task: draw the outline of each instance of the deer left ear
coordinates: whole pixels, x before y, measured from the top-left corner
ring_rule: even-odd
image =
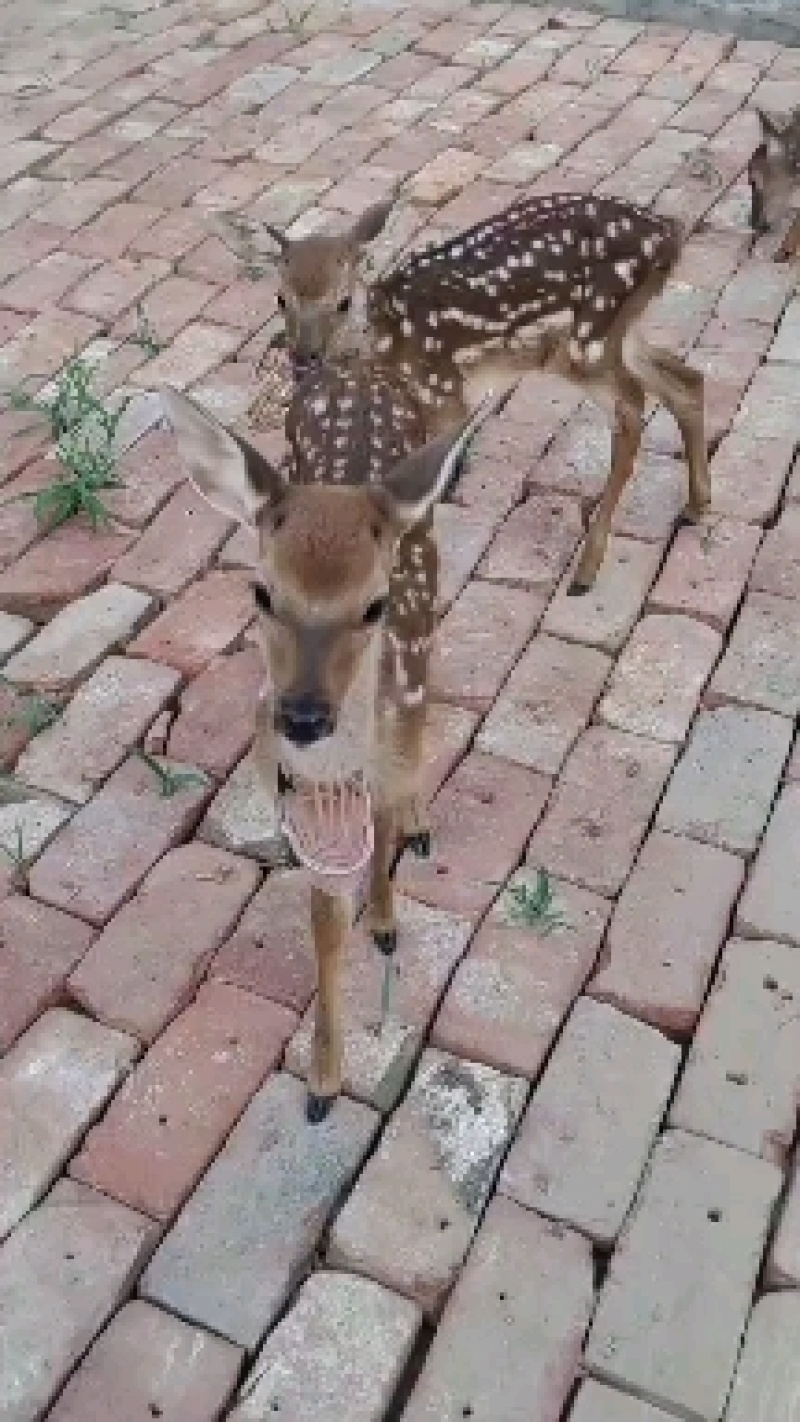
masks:
[[[497,397],[490,393],[462,425],[436,438],[398,463],[380,486],[373,491],[373,497],[384,517],[402,532],[420,522],[439,499],[443,497],[454,474],[460,457],[472,437],[497,406]]]
[[[242,444],[221,425],[184,394],[170,387],[162,387],[158,392],[164,413],[176,439],[180,456],[192,481],[203,496],[216,508],[241,523],[255,524],[259,514],[268,506],[277,504],[284,492],[284,485],[278,473],[267,460]]]
[[[350,233],[350,240],[356,248],[360,247],[373,241],[383,229],[394,206],[395,200],[394,195],[369,207],[355,222]]]

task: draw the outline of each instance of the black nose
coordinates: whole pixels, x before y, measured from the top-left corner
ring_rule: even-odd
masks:
[[[280,705],[277,720],[277,728],[286,739],[298,746],[308,746],[332,734],[334,728],[331,710],[327,703],[311,697],[283,698]]]

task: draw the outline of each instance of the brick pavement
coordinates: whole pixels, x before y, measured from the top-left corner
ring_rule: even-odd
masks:
[[[746,253],[744,165],[757,135],[753,106],[800,103],[800,53],[777,45],[557,9],[438,0],[269,5],[257,0],[0,1],[0,378],[51,377],[76,349],[92,356],[105,391],[174,379],[235,420],[258,388],[253,366],[276,332],[273,279],[248,277],[207,227],[207,215],[230,205],[303,230],[404,184],[378,258],[460,226],[530,188],[613,192],[703,222],[649,324],[665,343],[694,354],[708,374],[714,508],[703,528],[673,531],[684,485],[674,427],[655,414],[595,592],[567,601],[562,585],[610,452],[602,415],[545,377],[524,382],[482,437],[442,519],[444,620],[430,736],[435,860],[401,866],[402,977],[388,1029],[376,1039],[379,967],[357,934],[348,979],[348,1093],[322,1127],[300,1119],[314,973],[299,875],[280,867],[273,822],[247,760],[258,665],[250,638],[246,539],[189,493],[169,439],[153,435],[124,461],[109,526],[95,535],[79,522],[45,537],[27,500],[52,474],[44,442],[19,413],[0,412],[0,757],[0,1049],[0,1416],[7,1422],[249,1419],[440,1422],[715,1422],[731,1398],[730,1422],[787,1422],[796,1404],[800,1327],[800,1171],[794,1158],[800,1067],[800,758],[792,743],[800,706],[800,287],[797,269],[764,266]],[[552,931],[510,922],[502,887],[543,866],[551,873],[557,912]],[[198,776],[168,799],[138,748]],[[140,303],[162,349],[135,340]],[[37,718],[45,695],[64,709],[48,729]]]

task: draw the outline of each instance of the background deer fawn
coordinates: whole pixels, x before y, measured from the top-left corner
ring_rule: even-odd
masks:
[[[612,470],[591,522],[570,591],[581,594],[592,585],[605,553],[613,513],[633,469],[642,433],[646,393],[656,396],[673,413],[683,436],[689,479],[688,516],[698,518],[711,502],[704,424],[704,376],[676,356],[647,342],[634,327],[651,301],[661,291],[680,254],[682,241],[677,224],[614,199],[557,194],[520,200],[504,212],[435,247],[408,257],[395,269],[367,286],[358,271],[362,248],[380,232],[391,210],[392,200],[373,206],[346,232],[315,233],[290,242],[273,228],[235,219],[227,237],[243,257],[278,260],[280,275],[278,302],[284,313],[288,343],[300,374],[317,361],[359,355],[406,384],[424,413],[429,435],[463,419],[490,388],[509,387],[521,374],[537,369],[551,370],[578,384],[613,412]]]
[[[800,106],[787,117],[770,117],[759,109],[758,113],[761,129],[761,141],[751,157],[748,167],[748,177],[751,189],[751,204],[750,223],[755,237],[782,227],[789,218],[788,230],[784,233],[775,257],[784,259],[800,251]]]
[[[317,370],[297,389],[286,420],[291,457],[288,469],[279,471],[247,443],[233,436],[184,396],[171,389],[162,390],[163,407],[192,480],[210,502],[258,531],[259,547],[254,586],[259,633],[271,685],[259,711],[256,752],[264,779],[277,802],[280,777],[291,795],[311,794],[330,824],[347,813],[347,796],[357,777],[367,784],[374,809],[374,842],[368,910],[374,938],[385,953],[395,946],[396,930],[391,874],[399,838],[418,815],[429,650],[435,621],[437,555],[428,514],[446,486],[459,451],[489,408],[421,447],[425,425],[411,396],[356,367],[347,371]],[[309,1082],[308,1119],[321,1120],[341,1087],[343,1042],[340,976],[342,952],[352,921],[352,897],[311,882],[311,914],[318,973],[314,1052]]]

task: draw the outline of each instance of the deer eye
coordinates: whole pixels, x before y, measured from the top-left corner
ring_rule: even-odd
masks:
[[[286,298],[282,293],[278,293],[276,297],[276,303],[279,309],[285,310],[286,306]]]
[[[385,597],[376,599],[370,603],[363,615],[363,621],[364,625],[375,625],[382,619],[386,612],[388,604],[388,598]]]
[[[351,298],[347,296],[339,301],[337,309],[340,314],[344,314],[349,311],[351,304]]]
[[[273,611],[273,606],[270,594],[266,588],[261,584],[254,584],[253,590],[256,603],[260,611],[266,615],[271,615]]]

